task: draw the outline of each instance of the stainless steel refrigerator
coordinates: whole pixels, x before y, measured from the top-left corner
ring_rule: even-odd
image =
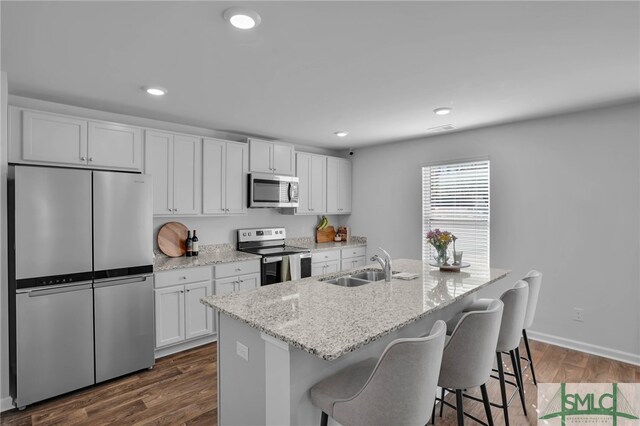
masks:
[[[152,177],[140,174],[14,165],[9,170],[9,218],[10,338],[11,394],[17,407],[22,408],[29,404],[154,365],[154,353],[152,211]]]

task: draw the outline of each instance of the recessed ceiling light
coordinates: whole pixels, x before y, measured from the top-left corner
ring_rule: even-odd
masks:
[[[433,110],[434,113],[438,115],[445,115],[449,114],[452,110],[452,108],[446,107],[441,107]]]
[[[162,96],[166,94],[168,92],[167,89],[157,86],[152,86],[148,87],[143,87],[143,90],[147,93],[154,96]]]
[[[231,8],[224,11],[223,15],[225,19],[232,24],[236,28],[245,30],[254,28],[258,26],[261,22],[261,18],[259,14],[251,10],[234,8]]]
[[[344,131],[338,131],[334,133],[336,136],[341,137],[346,137],[348,134],[348,132]]]

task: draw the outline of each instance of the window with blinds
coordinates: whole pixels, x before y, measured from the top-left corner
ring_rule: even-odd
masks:
[[[436,250],[426,241],[426,233],[430,230],[438,229],[451,232],[457,237],[456,244],[456,251],[463,251],[463,262],[467,262],[474,266],[489,267],[490,231],[490,160],[428,166],[422,167],[423,197],[423,259],[432,260]],[[453,244],[449,248],[449,256],[453,259]]]

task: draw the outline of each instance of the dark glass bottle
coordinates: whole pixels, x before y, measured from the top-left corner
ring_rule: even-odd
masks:
[[[188,235],[186,241],[186,255],[187,257],[191,257],[192,255],[193,241],[191,235],[191,231],[188,231]]]
[[[194,228],[193,232],[192,245],[192,256],[198,256],[199,251],[199,247],[198,238],[196,234],[196,230]]]

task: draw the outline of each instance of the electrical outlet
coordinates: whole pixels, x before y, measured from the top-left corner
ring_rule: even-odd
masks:
[[[248,347],[237,341],[236,344],[236,349],[237,355],[244,359],[246,361],[248,361],[249,353]]]
[[[573,320],[579,322],[584,322],[584,310],[585,309],[581,308],[574,307],[573,316]]]

